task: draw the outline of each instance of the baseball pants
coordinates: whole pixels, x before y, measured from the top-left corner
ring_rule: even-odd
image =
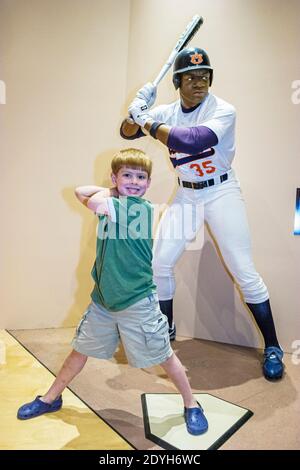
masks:
[[[231,170],[227,181],[208,188],[196,190],[180,186],[173,202],[165,212],[160,221],[154,244],[153,261],[154,280],[157,285],[159,300],[168,300],[174,297],[175,287],[174,267],[189,242],[194,239],[199,231],[204,229],[204,222],[207,222],[220,250],[228,269],[241,289],[245,302],[257,304],[266,301],[269,297],[267,289],[262,279],[256,270],[252,258],[250,237],[247,217],[243,198],[240,189],[239,183]],[[179,228],[185,228],[179,232]]]

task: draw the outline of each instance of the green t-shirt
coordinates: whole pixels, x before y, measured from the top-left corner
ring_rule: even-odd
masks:
[[[152,261],[152,219],[153,207],[149,202],[139,197],[126,197],[122,196],[118,198],[108,198],[110,216],[99,216],[96,253],[96,260],[92,272],[95,285],[91,295],[93,301],[102,305],[108,310],[117,311],[125,309],[154,292],[157,288],[153,282]]]

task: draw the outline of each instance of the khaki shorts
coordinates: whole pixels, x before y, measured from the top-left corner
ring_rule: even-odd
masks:
[[[166,316],[161,313],[157,296],[157,294],[152,294],[124,310],[116,312],[109,312],[102,306],[93,302],[88,307],[77,328],[75,336],[72,342],[72,347],[77,351],[85,355],[103,359],[108,359],[113,356],[121,339],[129,364],[134,367],[143,368],[160,364],[170,358],[173,353],[170,345],[168,329],[168,321]]]

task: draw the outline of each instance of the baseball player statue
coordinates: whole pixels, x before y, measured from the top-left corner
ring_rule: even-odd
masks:
[[[163,105],[150,109],[156,99],[156,88],[150,82],[139,90],[136,97],[129,107],[130,118],[126,118],[122,123],[120,131],[123,138],[134,139],[149,134],[168,147],[171,161],[177,173],[179,185],[175,199],[162,218],[158,230],[158,235],[154,250],[153,268],[155,281],[157,285],[161,310],[168,318],[170,339],[175,339],[175,326],[173,322],[173,300],[175,288],[174,266],[186,247],[187,242],[193,239],[206,220],[216,240],[226,264],[241,289],[245,302],[251,311],[264,339],[265,345],[263,367],[264,376],[268,379],[280,379],[283,374],[283,352],[278,342],[267,289],[262,279],[256,270],[252,258],[249,230],[245,208],[238,181],[231,166],[235,151],[235,123],[236,113],[233,106],[209,92],[213,79],[213,69],[206,51],[199,48],[186,48],[179,53],[174,63],[173,84],[179,91],[180,99],[168,105]],[[204,215],[193,227],[189,227],[180,238],[163,237],[162,233],[168,233],[168,227],[175,227],[181,223],[183,206],[188,204],[196,211],[197,204],[202,204],[204,208]]]

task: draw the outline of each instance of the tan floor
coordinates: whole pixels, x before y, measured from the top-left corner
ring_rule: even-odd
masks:
[[[133,448],[105,423],[77,397],[69,389],[64,392],[64,407],[56,413],[50,413],[31,420],[21,421],[16,418],[16,413],[19,406],[31,400],[53,381],[53,375],[30,354],[14,339],[7,332],[0,330],[1,353],[0,362],[0,381],[1,385],[0,394],[0,450],[31,449],[49,449],[53,450],[62,449],[101,449],[128,450]]]
[[[252,410],[255,414],[241,429],[222,445],[220,449],[300,449],[300,365],[293,365],[291,355],[285,355],[286,373],[283,380],[275,383],[267,382],[261,375],[261,352],[248,348],[227,345],[206,341],[182,338],[173,343],[174,349],[186,367],[193,389],[198,392],[206,392]],[[71,389],[114,428],[138,449],[155,449],[160,448],[145,438],[140,397],[142,393],[173,393],[175,389],[160,367],[142,370],[135,369],[128,366],[121,348],[113,360],[107,361],[90,358],[82,372],[71,384]],[[73,336],[74,329],[25,330],[11,332],[53,372],[57,373],[65,357],[70,351],[70,342]],[[12,386],[11,393],[16,402],[18,393]]]

